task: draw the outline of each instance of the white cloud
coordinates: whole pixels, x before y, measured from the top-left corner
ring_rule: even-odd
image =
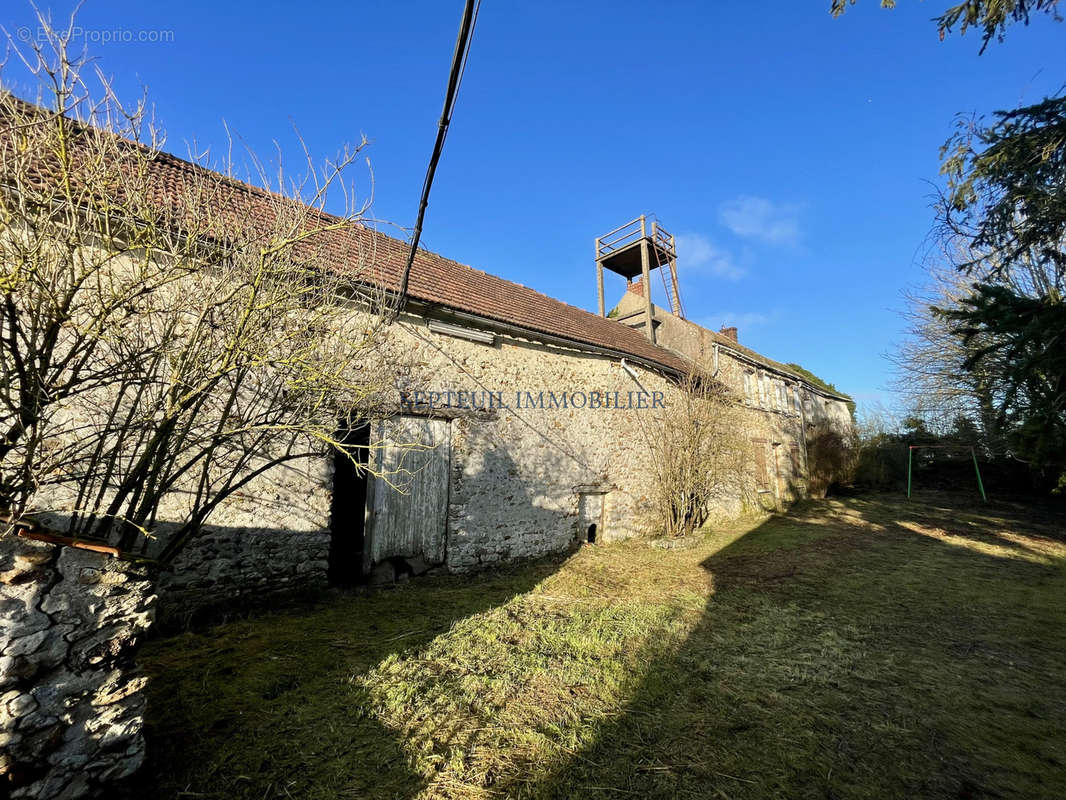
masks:
[[[706,236],[696,233],[676,235],[675,241],[678,257],[679,271],[683,273],[689,271],[705,273],[731,280],[738,280],[744,275],[744,269],[737,265],[729,252],[716,246]]]
[[[739,237],[757,239],[774,245],[796,245],[800,238],[800,228],[797,215],[798,207],[793,205],[777,204],[765,198],[748,195],[743,195],[719,207],[719,218],[723,225]]]

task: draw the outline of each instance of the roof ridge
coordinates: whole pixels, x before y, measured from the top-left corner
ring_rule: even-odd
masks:
[[[675,372],[686,372],[691,368],[687,360],[670,349],[648,340],[643,333],[623,323],[549,295],[539,290],[464,263],[427,248],[419,247],[416,252],[408,291],[414,297],[490,320],[497,320],[529,331],[628,355]],[[106,132],[150,155],[152,163],[158,165],[160,181],[178,177],[172,173],[182,173],[217,179],[234,192],[233,200],[243,197],[255,204],[266,202],[298,202],[325,222],[350,222],[351,226],[336,230],[329,236],[334,252],[323,255],[332,268],[342,271],[348,266],[345,249],[363,235],[369,236],[373,245],[384,244],[390,252],[383,253],[372,279],[386,289],[396,289],[406,260],[402,253],[410,247],[406,242],[358,219],[343,217],[277,191],[254,184],[164,149],[165,142],[152,146],[123,137],[82,120],[73,119],[75,123]],[[786,370],[771,359],[729,340],[730,344],[771,367]],[[56,113],[18,98],[9,92],[18,102],[47,113]],[[705,328],[718,340],[721,335]]]
[[[607,317],[603,317],[587,309],[572,304],[547,294],[535,288],[503,277],[469,265],[452,258],[427,249],[419,248],[419,250],[449,263],[512,285],[552,302],[604,321],[631,330],[628,326],[623,325],[615,320]],[[377,232],[381,235],[394,241],[402,241],[383,233]]]

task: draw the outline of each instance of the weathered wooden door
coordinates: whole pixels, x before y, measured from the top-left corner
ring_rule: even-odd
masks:
[[[375,461],[380,477],[372,477],[368,501],[366,564],[367,569],[389,557],[422,558],[428,566],[444,562],[447,528],[450,452],[450,422],[406,415],[375,423],[375,441],[380,443],[375,452]]]

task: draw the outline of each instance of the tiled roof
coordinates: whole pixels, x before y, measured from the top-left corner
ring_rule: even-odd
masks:
[[[691,366],[686,360],[671,351],[650,343],[643,334],[623,324],[562,302],[529,288],[473,268],[425,250],[419,250],[413,264],[407,291],[412,298],[528,330],[533,338],[538,333],[631,356],[674,372],[687,372]],[[317,250],[327,266],[342,272],[359,270],[359,276],[388,291],[398,291],[409,247],[405,242],[358,224],[322,233]],[[179,195],[183,176],[204,168],[166,153],[159,153],[153,159],[163,196]],[[228,205],[243,201],[252,204],[276,202],[278,198],[248,184],[226,179],[235,196],[224,201]],[[338,220],[323,214],[326,224]],[[369,263],[357,264],[352,262],[366,259]]]
[[[456,262],[421,249],[416,256],[412,270],[408,290],[411,297],[543,334],[622,353],[677,371],[686,372],[690,365],[673,352],[650,343],[642,333],[615,321],[565,303],[529,288]],[[408,251],[406,244],[391,237],[375,233],[376,255],[375,263],[381,271],[382,284],[389,289],[396,289]]]
[[[415,257],[408,288],[410,298],[499,322],[529,332],[532,339],[538,334],[632,357],[673,372],[687,372],[692,364],[677,354],[649,342],[642,333],[626,325],[570,305],[525,287],[421,249]],[[225,228],[269,229],[269,220],[291,200],[217,173],[167,153],[152,152],[147,176],[157,204],[168,214],[180,226],[188,209],[208,204],[218,212],[211,218],[211,235],[225,236]],[[313,245],[320,264],[390,291],[398,291],[408,251],[408,244],[359,224],[349,224],[315,234]],[[21,125],[33,115],[52,113],[15,99],[14,106]],[[37,180],[48,181],[49,166],[45,157],[39,166]],[[319,223],[328,226],[341,220],[316,211]],[[123,205],[122,191],[119,179],[112,205]],[[124,142],[132,147],[145,149],[139,144]],[[210,175],[211,181],[194,180]]]

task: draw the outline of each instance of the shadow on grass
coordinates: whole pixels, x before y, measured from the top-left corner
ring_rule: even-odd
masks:
[[[421,699],[409,683],[388,678],[375,682],[376,696],[366,688],[366,675],[395,656],[421,650],[463,621],[503,607],[556,571],[568,554],[564,554],[471,577],[428,577],[371,593],[351,593],[323,603],[247,619],[146,644],[140,660],[150,676],[147,722],[148,762],[125,790],[130,800],[143,797],[272,798],[318,798],[409,797],[425,787],[425,777],[411,765],[424,753],[413,752],[401,733],[380,723],[382,706],[399,707],[417,718]],[[499,531],[498,540],[482,551],[457,537],[448,547],[463,545],[484,564],[506,559],[524,540],[543,541],[552,531],[556,547],[573,540],[557,509],[546,507],[540,495],[545,475],[560,473],[571,457],[559,449],[548,450],[532,466],[515,463],[496,428],[468,421],[462,431],[467,447],[482,454],[473,474],[457,469],[451,477],[451,491],[461,498],[464,526]],[[468,732],[457,730],[445,718],[434,729],[427,749],[459,750]],[[594,469],[584,464],[583,480],[594,480]],[[507,509],[516,523],[502,530]]]
[[[772,518],[701,562],[715,586],[702,619],[678,651],[652,661],[626,708],[609,723],[600,725],[573,757],[536,780],[512,782],[500,794],[517,797],[793,798],[980,797],[1066,797],[1066,604],[1062,600],[1066,579],[1061,560],[1029,558],[1026,546],[1002,549],[998,528],[1031,530],[1061,545],[1063,530],[1031,525],[1032,511],[1012,505],[957,506],[931,495],[909,503],[888,497],[813,503],[788,516]]]
[[[957,504],[932,494],[908,502],[879,496],[813,502],[762,524],[667,553],[636,543],[584,550],[561,570],[558,558],[476,577],[430,579],[369,596],[346,596],[319,607],[150,643],[144,659],[153,675],[148,733],[150,758],[130,797],[293,798],[406,797],[710,798],[1066,797],[1066,577],[1061,523],[1020,506]]]
[[[137,776],[123,788],[125,798],[320,798],[409,797],[424,787],[422,779],[407,767],[408,757],[395,735],[375,720],[373,703],[358,678],[392,654],[418,648],[450,629],[453,623],[504,603],[525,592],[558,567],[559,557],[510,568],[489,576],[428,578],[372,593],[343,593],[322,604],[270,615],[268,626],[258,617],[147,643],[140,659],[151,677],[147,729],[149,759]]]

